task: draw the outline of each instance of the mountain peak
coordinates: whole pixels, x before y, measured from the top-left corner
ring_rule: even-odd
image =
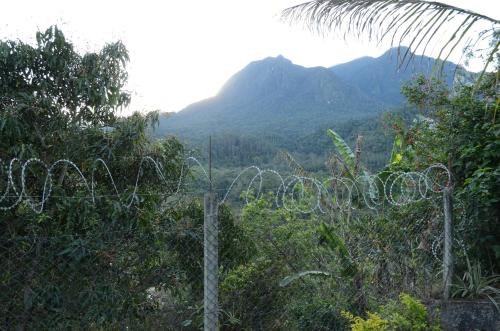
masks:
[[[412,79],[416,74],[421,73],[428,76],[432,71],[435,59],[426,56],[413,54],[410,48],[403,46],[391,48],[377,58],[364,57],[345,63],[331,67],[332,71],[347,83],[358,87],[366,94],[389,105],[397,105],[404,102],[404,98],[400,92],[402,84]],[[451,85],[453,78],[454,64],[446,61],[443,73],[447,84]]]
[[[280,89],[281,83],[287,81],[288,77],[295,77],[298,71],[306,70],[306,68],[296,65],[282,55],[274,57],[267,57],[263,59],[252,62],[231,77],[221,89],[218,95],[233,95],[234,98],[241,98],[245,99],[239,92],[245,91],[244,95],[248,95],[248,90],[252,93],[261,92],[263,88],[269,93],[273,93],[274,89]]]
[[[259,61],[254,61],[253,63],[265,62],[278,63],[293,64],[291,60],[287,59],[287,58],[280,54],[279,56],[273,57],[271,56]]]
[[[163,130],[168,128],[177,132],[186,132],[193,130],[205,134],[217,131],[240,133],[244,132],[254,134],[288,132],[304,132],[313,133],[318,126],[358,116],[366,116],[380,110],[380,104],[357,89],[346,84],[329,69],[322,67],[307,68],[293,63],[282,55],[269,57],[250,63],[230,78],[215,97],[193,104],[173,116],[163,124]]]
[[[408,46],[400,46],[398,47],[393,47],[389,49],[380,56],[382,57],[390,55],[398,55],[396,54],[404,55],[408,50],[411,54],[412,53]]]

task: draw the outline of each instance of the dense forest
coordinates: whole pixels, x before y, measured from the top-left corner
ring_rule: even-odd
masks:
[[[476,321],[475,329],[497,325],[500,308],[500,128],[498,123],[500,62],[498,29],[492,32],[485,71],[472,75],[450,62],[415,56],[409,60],[411,71],[391,71],[408,48],[392,49],[379,58],[365,58],[330,68],[303,68],[281,57],[255,61],[231,78],[216,97],[193,104],[177,114],[139,113],[121,117],[119,111],[130,103],[131,94],[125,90],[129,52],[121,42],[109,43],[97,52],[80,53],[57,26],[37,33],[33,45],[19,40],[0,40],[0,330],[198,330],[204,327],[204,251],[207,216],[218,218],[217,317],[220,330],[442,330],[446,322],[439,311],[454,303],[478,303],[489,309],[491,320]],[[211,215],[202,195],[213,191],[219,202]],[[210,154],[214,170],[208,174],[203,172]],[[429,63],[442,69],[436,76]]]

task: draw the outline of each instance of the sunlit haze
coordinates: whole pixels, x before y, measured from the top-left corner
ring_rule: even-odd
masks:
[[[130,51],[129,78],[128,89],[133,92],[133,101],[129,110],[148,110],[177,111],[191,103],[214,95],[229,77],[252,61],[281,54],[295,63],[304,66],[330,66],[364,56],[377,56],[383,53],[389,46],[350,39],[346,42],[339,37],[315,35],[301,26],[292,26],[279,20],[281,10],[303,1],[281,0],[265,0],[243,1],[239,0],[187,1],[35,1],[5,1],[0,12],[0,38],[19,39],[33,41],[36,32],[56,23],[80,51],[96,50],[108,41],[122,40]],[[466,0],[446,2],[495,17],[500,11],[500,2],[488,0],[466,1]]]

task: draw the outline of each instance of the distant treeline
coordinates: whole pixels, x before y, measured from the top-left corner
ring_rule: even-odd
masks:
[[[369,170],[376,171],[385,166],[389,158],[393,141],[393,134],[384,118],[388,114],[378,114],[371,117],[361,119],[347,120],[329,125],[325,125],[312,134],[303,134],[299,132],[293,136],[282,134],[263,135],[239,134],[233,132],[217,133],[212,136],[212,155],[214,168],[238,168],[253,165],[282,169],[287,166],[279,152],[285,151],[291,154],[298,163],[307,170],[313,172],[320,172],[326,170],[325,163],[330,154],[334,153],[335,149],[330,139],[326,134],[327,128],[332,128],[342,136],[350,146],[354,149],[358,135],[362,135],[361,156],[362,162]],[[191,134],[192,138],[183,140],[196,157],[206,160],[208,153],[208,138]],[[399,110],[393,113],[407,123],[411,118],[410,112],[406,110]]]

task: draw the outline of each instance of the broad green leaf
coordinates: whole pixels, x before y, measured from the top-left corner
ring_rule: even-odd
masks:
[[[327,133],[331,138],[339,153],[343,161],[347,167],[351,174],[354,174],[355,164],[355,157],[353,152],[347,144],[336,132],[331,129],[327,129]]]

